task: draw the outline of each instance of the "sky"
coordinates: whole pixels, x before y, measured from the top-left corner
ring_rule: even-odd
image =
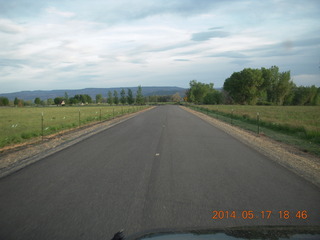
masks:
[[[320,87],[320,0],[266,0],[262,1],[236,0],[109,0],[9,0],[0,0],[0,93],[6,93],[29,90],[72,89],[147,86],[175,86],[188,88],[191,79],[206,83],[213,83],[216,88],[222,87],[225,80],[234,72],[247,68],[268,68],[274,65],[278,66],[281,72],[290,71],[293,82],[297,85]]]

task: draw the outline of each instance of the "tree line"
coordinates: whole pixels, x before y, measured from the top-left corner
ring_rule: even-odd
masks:
[[[31,105],[31,102],[29,101],[25,101],[21,99],[19,99],[16,97],[13,102],[14,105],[17,106],[21,107],[24,106]],[[6,97],[0,97],[0,106],[10,106],[10,102],[8,98]]]
[[[271,66],[273,67],[257,69],[246,68],[239,72],[234,72],[230,77],[225,80],[222,91],[218,91],[213,88],[213,83],[206,84],[193,80],[189,82],[190,88],[187,90],[185,100],[191,102],[198,104],[225,104],[264,105],[320,105],[320,88],[315,87],[314,85],[309,87],[301,86],[296,86],[291,79],[290,71],[280,72],[278,66]]]
[[[11,103],[7,97],[0,97],[0,106],[8,106],[12,105],[21,107],[24,106],[30,106],[35,105],[39,106],[52,105],[67,105],[90,104],[100,104],[102,103],[112,105],[116,105],[120,104],[125,105],[127,104],[130,105],[134,104],[141,105],[148,103],[169,102],[179,102],[182,100],[178,92],[172,95],[163,95],[143,96],[142,87],[139,85],[135,97],[130,87],[126,90],[122,88],[119,94],[117,90],[107,92],[105,97],[101,94],[96,94],[95,99],[93,99],[90,95],[86,94],[78,94],[71,97],[65,92],[64,96],[60,96],[55,98],[49,98],[45,100],[41,100],[38,96],[33,101],[29,100],[27,101],[20,99],[16,97]]]
[[[205,83],[198,82],[195,80],[193,80],[189,82],[190,87],[186,92],[184,99],[184,101],[189,102],[191,102],[197,104],[221,104],[224,102],[222,93],[218,91],[213,88],[214,84],[212,83],[207,84]]]
[[[145,104],[146,100],[142,93],[142,87],[138,86],[135,98],[131,89],[129,87],[126,92],[125,89],[121,89],[119,97],[118,91],[114,90],[113,92],[109,91],[107,92],[107,96],[105,99],[102,94],[97,94],[95,97],[95,101],[89,94],[79,94],[72,96],[74,97],[69,97],[67,91],[63,97],[50,98],[46,100],[42,100],[37,96],[32,103],[32,101],[27,101],[20,99],[16,97],[13,102],[13,105],[21,107],[23,106],[38,105],[66,105],[89,104],[96,103],[98,104],[103,103],[107,103],[111,105],[126,104],[130,105],[135,104],[140,105]],[[0,106],[8,106],[12,105],[7,97],[0,97]]]
[[[75,105],[78,104],[87,104],[96,103],[98,104],[103,103],[107,103],[111,105],[126,104],[132,105],[133,104],[137,104],[139,105],[144,104],[144,98],[142,94],[142,87],[138,86],[136,97],[133,96],[133,93],[131,89],[127,89],[127,93],[124,88],[120,92],[120,97],[117,90],[114,90],[113,92],[109,90],[107,93],[107,97],[105,99],[102,94],[98,94],[95,96],[95,100],[92,99],[90,95],[84,94],[75,95],[74,97],[69,98],[67,93],[66,92],[64,97],[58,97],[54,99],[54,104],[60,105],[63,104]]]

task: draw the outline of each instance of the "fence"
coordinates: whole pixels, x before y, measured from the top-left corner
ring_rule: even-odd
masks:
[[[293,145],[306,152],[309,152],[320,156],[320,150],[318,142],[319,140],[318,136],[311,141],[310,139],[311,137],[307,135],[305,129],[302,127],[290,128],[284,125],[275,124],[268,122],[263,121],[263,115],[259,112],[256,113],[256,118],[251,118],[245,115],[236,115],[236,109],[231,109],[230,113],[195,105],[188,105],[186,106],[192,109],[201,112],[209,116],[230,124],[252,132],[260,135],[261,134],[269,137],[280,142],[283,142],[288,144]]]
[[[76,107],[70,106],[60,107],[45,107],[5,108],[1,109],[0,128],[0,147],[3,147],[9,144],[23,142],[28,139],[35,137],[42,137],[59,132],[60,131],[81,126],[91,122],[99,122],[108,120],[127,114],[139,111],[148,107],[148,106],[125,106],[86,106]]]

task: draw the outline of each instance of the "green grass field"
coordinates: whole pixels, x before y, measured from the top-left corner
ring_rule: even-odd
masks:
[[[43,115],[43,136],[48,135],[67,129],[76,127],[86,124],[90,122],[107,120],[117,116],[137,111],[147,107],[148,106],[92,106],[62,107],[25,107],[21,108],[17,107],[4,107],[0,108],[0,148],[12,144],[24,142],[31,138],[41,136],[42,134],[42,113]],[[80,117],[80,123],[79,120],[79,115]]]
[[[302,150],[314,153],[320,156],[320,106],[259,106],[237,105],[208,105],[194,106],[190,106],[221,120],[231,123],[245,129],[255,132],[257,132],[257,113],[259,113],[259,126],[260,132],[279,141],[285,142],[297,146]]]
[[[316,132],[320,133],[320,106],[259,106],[237,105],[203,105],[202,107],[208,108],[208,109],[231,114],[233,109],[233,115],[247,118],[256,119],[258,113],[259,113],[261,121],[268,122],[275,125],[285,125],[289,126],[293,128],[299,128],[303,127],[306,131],[311,132]]]

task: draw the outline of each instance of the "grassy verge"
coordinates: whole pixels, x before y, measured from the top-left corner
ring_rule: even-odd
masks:
[[[204,105],[200,106],[190,105],[188,107],[206,114],[210,116],[250,131],[268,136],[278,141],[293,145],[303,151],[312,153],[320,157],[320,107],[280,106],[254,106],[222,105]]]
[[[71,106],[65,107],[32,107],[16,108],[12,107],[6,108],[0,108],[0,147],[23,142],[35,137],[44,136],[59,132],[60,131],[77,127],[84,125],[88,123],[108,120],[122,115],[135,112],[148,107],[146,106]]]

